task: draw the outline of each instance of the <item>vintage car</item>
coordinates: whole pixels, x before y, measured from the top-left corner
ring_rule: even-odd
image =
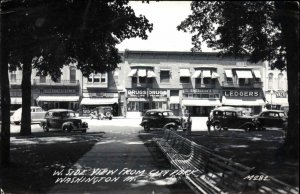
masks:
[[[79,131],[86,132],[88,128],[88,124],[86,122],[82,122],[81,118],[77,118],[75,113],[73,110],[63,109],[52,109],[46,112],[44,120],[40,123],[41,126],[45,132],[48,132],[50,128],[61,129],[68,132],[73,131]]]
[[[89,116],[90,116],[90,119],[98,119],[102,120],[106,118],[107,119],[111,120],[112,118],[112,114],[113,108],[109,106],[101,106],[94,108],[91,112]]]
[[[33,123],[37,123],[41,122],[44,118],[46,111],[44,111],[41,107],[35,106],[31,106],[31,122]],[[22,108],[18,108],[13,114],[10,119],[14,124],[19,125],[21,122],[22,112]]]
[[[166,128],[170,129],[177,130],[181,128],[185,131],[186,121],[184,118],[178,116],[174,116],[174,113],[170,110],[155,109],[151,109],[151,110],[146,111],[142,119],[142,121],[140,125],[144,128],[145,131],[149,131],[151,127],[152,128]]]
[[[287,125],[287,116],[285,112],[286,111],[280,110],[264,110],[266,111],[262,111],[255,119],[258,129],[273,128],[279,128],[286,129]]]
[[[245,115],[245,114],[241,108],[229,107],[220,107],[213,109],[207,122],[208,125],[213,126],[214,130],[219,130],[223,129],[224,130],[228,130],[228,128],[241,129],[245,129],[243,130],[248,131],[255,130],[256,128],[255,121],[253,116],[249,116]]]

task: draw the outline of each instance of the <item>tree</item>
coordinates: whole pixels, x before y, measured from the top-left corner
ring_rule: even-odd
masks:
[[[137,17],[131,7],[127,5],[128,0],[114,1],[106,1],[90,0],[86,1],[76,0],[39,0],[35,1],[27,0],[17,0],[13,1],[6,1],[2,7],[4,11],[14,13],[7,18],[7,28],[9,32],[6,38],[12,46],[9,49],[9,61],[11,65],[11,69],[18,68],[22,68],[23,72],[22,86],[22,107],[21,134],[26,135],[31,133],[31,120],[30,116],[31,92],[31,75],[32,67],[37,68],[40,75],[46,75],[50,74],[54,81],[61,75],[60,67],[71,62],[77,62],[77,68],[81,70],[84,76],[89,76],[91,72],[102,73],[114,69],[121,60],[117,50],[115,46],[125,39],[133,37],[147,38],[147,31],[152,31],[152,26],[146,18],[141,15]]]
[[[298,99],[299,95],[298,91],[299,57],[298,59],[299,31],[298,23],[299,21],[299,2],[282,2],[260,1],[213,1],[209,2],[197,1],[191,3],[192,14],[187,17],[176,29],[186,31],[193,33],[192,42],[194,46],[192,50],[197,51],[201,50],[201,43],[206,42],[208,47],[220,50],[220,56],[248,57],[250,62],[268,61],[271,62],[272,66],[282,70],[286,68],[288,77],[288,94],[289,106],[288,131],[285,143],[285,150],[289,155],[298,157],[299,144],[298,140],[299,132],[299,106]]]

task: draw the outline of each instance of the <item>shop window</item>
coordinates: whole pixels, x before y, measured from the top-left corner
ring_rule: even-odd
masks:
[[[209,94],[201,94],[201,98],[209,98]]]
[[[193,94],[193,98],[200,98],[200,94]]]
[[[162,83],[166,83],[170,82],[170,71],[168,70],[161,70],[160,73],[160,82]]]
[[[93,75],[90,75],[88,78],[88,82],[92,83],[93,81]]]
[[[170,90],[170,96],[179,96],[179,90]]]
[[[218,94],[214,94],[214,98],[220,98],[220,95]]]
[[[190,77],[180,77],[180,83],[190,83]]]
[[[179,108],[179,104],[170,104],[170,109],[173,110],[178,110]]]
[[[184,92],[183,97],[187,98],[189,96],[187,95],[189,94],[185,93]]]
[[[153,78],[147,78],[147,83],[151,84],[152,82],[153,84]]]

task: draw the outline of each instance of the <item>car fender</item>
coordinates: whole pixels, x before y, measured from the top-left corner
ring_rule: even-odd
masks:
[[[252,122],[246,122],[241,126],[238,128],[242,128],[246,126],[253,126],[251,127],[256,128],[256,123]]]
[[[164,129],[169,129],[171,127],[179,127],[179,125],[174,122],[170,122],[170,123],[165,124],[163,128]]]
[[[147,123],[149,123],[149,121],[147,120],[143,120],[140,125],[143,126]]]
[[[62,130],[65,126],[69,127],[73,127],[74,129],[74,126],[72,122],[68,121],[69,122],[64,122],[62,125]]]

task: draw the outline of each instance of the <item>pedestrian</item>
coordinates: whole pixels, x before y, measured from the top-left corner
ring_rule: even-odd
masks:
[[[208,134],[210,134],[211,128],[211,114],[210,116],[209,114],[208,119],[206,123],[208,130]]]
[[[191,118],[191,114],[188,114],[187,125],[186,123],[187,127],[186,125],[187,129],[186,130],[186,135],[190,135],[191,133],[191,127],[192,123]]]

